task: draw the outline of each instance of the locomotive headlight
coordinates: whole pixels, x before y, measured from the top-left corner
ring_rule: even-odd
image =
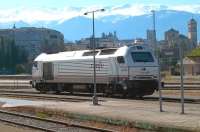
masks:
[[[127,90],[128,89],[126,85],[124,85],[123,88],[123,90]]]
[[[36,86],[36,81],[32,81],[32,87],[35,88]]]

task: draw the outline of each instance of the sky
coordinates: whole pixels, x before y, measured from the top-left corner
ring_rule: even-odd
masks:
[[[196,4],[200,4],[200,1],[198,0],[2,0],[0,6],[2,8],[10,8],[22,6],[25,7],[41,7],[58,8],[62,8],[66,6],[79,7],[85,7],[97,5],[106,6],[112,6],[130,4],[156,4],[169,5],[173,5]]]
[[[57,21],[62,22],[68,19],[78,16],[82,16],[84,12],[100,8],[105,8],[107,12],[97,14],[97,18],[100,18],[102,16],[112,15],[135,16],[141,15],[145,14],[150,13],[151,10],[161,10],[166,9],[183,11],[187,11],[192,13],[196,13],[200,14],[200,0],[2,0],[0,6],[0,23],[23,21],[29,23],[33,23],[39,21]],[[86,16],[89,17],[91,16]]]

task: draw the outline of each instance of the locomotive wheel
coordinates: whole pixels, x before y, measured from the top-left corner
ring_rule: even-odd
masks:
[[[123,98],[127,98],[128,94],[128,85],[124,82],[119,85],[118,86],[119,89],[121,89],[121,97]]]
[[[46,94],[48,91],[41,88],[39,89],[41,90],[39,90],[41,94]]]
[[[113,93],[113,86],[112,85],[108,85],[106,89],[105,87],[105,96],[108,97],[112,97]]]
[[[64,91],[63,90],[64,85],[62,84],[56,84],[58,85],[54,87],[56,87],[54,91],[55,91],[56,94],[59,94]]]
[[[61,92],[58,88],[55,92],[56,94],[60,94],[62,91]]]
[[[136,98],[137,93],[135,87],[129,84],[128,86],[127,93],[127,97],[130,98]]]
[[[40,90],[41,95],[42,94],[46,94],[48,92],[46,91]]]
[[[69,91],[71,95],[75,94],[73,92],[73,86],[74,85],[70,86]]]
[[[43,94],[47,93],[47,89],[45,85],[46,84],[36,84],[36,85],[35,89],[41,93],[42,94]]]

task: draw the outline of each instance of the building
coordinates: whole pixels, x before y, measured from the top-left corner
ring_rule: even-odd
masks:
[[[165,41],[167,41],[168,46],[171,47],[176,47],[178,44],[179,36],[179,32],[176,30],[172,28],[170,29],[169,30],[165,32]]]
[[[65,51],[70,51],[83,50],[88,49],[88,44],[79,44],[71,42],[72,43],[65,43]]]
[[[96,42],[95,40],[96,44],[95,42],[97,48],[113,47],[115,47],[118,45],[116,44],[118,40],[115,30],[114,33],[109,32],[108,34],[102,33],[101,37],[97,38],[95,38]],[[92,44],[92,39],[90,39],[91,41],[89,47],[89,48],[93,48],[93,44],[92,46],[93,42]]]
[[[184,74],[186,75],[190,75],[195,76],[196,75],[200,75],[200,56],[198,57],[188,57],[184,58],[183,62],[184,68]]]
[[[114,47],[115,47],[119,46],[117,45],[118,39],[115,31],[114,33],[109,32],[108,34],[102,33],[101,37],[95,37],[95,44],[96,46],[94,47],[99,48]],[[88,38],[85,38],[78,41],[76,41],[77,46],[84,47],[89,48],[87,49],[92,49],[93,47],[93,41],[92,37]]]
[[[183,63],[184,67],[184,71],[185,75],[200,75],[200,48],[197,48],[193,50],[187,55],[188,56],[184,58]]]
[[[177,48],[169,48],[165,47],[167,48],[163,48],[160,53],[160,58],[161,70],[167,71],[171,71],[174,67],[175,68],[176,65],[179,59],[179,49]]]
[[[194,47],[190,40],[187,36],[180,34],[179,31],[176,30],[172,28],[165,32],[165,40],[163,40],[159,41],[159,46],[161,59],[161,69],[167,71],[173,71],[176,67],[177,62],[180,60],[180,53],[179,55],[180,49],[180,45],[182,48],[183,54],[184,56],[190,52]]]
[[[135,40],[134,38],[134,43],[133,44],[141,45],[145,45],[143,44],[147,45],[147,40],[142,38],[136,38]]]
[[[127,39],[123,40],[118,40],[117,44],[119,48],[120,47],[127,45],[128,46],[129,45],[133,45],[135,41],[134,39]]]
[[[0,29],[0,36],[9,38],[13,40],[15,45],[20,48],[25,50],[28,54],[28,59],[31,61],[39,54],[42,52],[51,53],[60,52],[58,51],[63,51],[64,47],[64,36],[59,32],[55,30],[44,28],[27,27],[21,28],[16,28],[14,25],[13,29]]]
[[[197,39],[197,23],[193,18],[189,20],[188,25],[188,37],[190,40],[193,47],[193,48],[197,47],[197,42],[198,44]]]
[[[136,45],[134,44],[141,45],[139,44],[144,45],[144,44],[147,45],[147,43],[148,43],[146,39],[140,38],[136,38],[134,39],[129,39],[123,40],[119,40],[115,43],[119,46],[116,47],[121,47],[126,45],[127,46]]]
[[[168,46],[166,47],[172,48],[176,48],[180,46],[180,43],[183,47],[184,51],[188,52],[197,47],[198,43],[197,38],[197,23],[193,18],[189,20],[188,25],[188,36],[183,35],[179,33],[180,32],[172,28],[169,30],[165,32],[165,41]],[[150,35],[152,34],[150,33],[149,33]]]
[[[182,34],[181,34],[176,30],[172,28],[171,29],[165,32],[165,40],[161,42],[165,42],[165,49],[166,47],[171,48],[179,48],[180,46],[181,45],[186,52],[190,51],[194,48],[189,38]]]
[[[179,45],[180,43],[183,49],[184,54],[188,54],[186,53],[191,52],[192,48],[193,50],[194,48],[191,42],[188,38],[187,36],[180,34],[179,37]]]

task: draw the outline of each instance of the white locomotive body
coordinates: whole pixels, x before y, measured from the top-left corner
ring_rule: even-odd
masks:
[[[158,64],[156,59],[152,52],[147,47],[140,45],[136,45],[134,46],[126,46],[118,48],[97,49],[95,54],[96,60],[96,76],[97,92],[102,92],[107,94],[120,93],[124,95],[139,96],[149,95],[153,93],[158,87]],[[91,92],[93,91],[93,71],[94,67],[93,62],[93,51],[89,50],[82,50],[80,51],[61,52],[54,54],[40,54],[34,61],[32,69],[32,86],[38,90],[42,92],[52,91],[61,92],[65,91],[72,92],[76,89],[77,86],[83,90]]]

